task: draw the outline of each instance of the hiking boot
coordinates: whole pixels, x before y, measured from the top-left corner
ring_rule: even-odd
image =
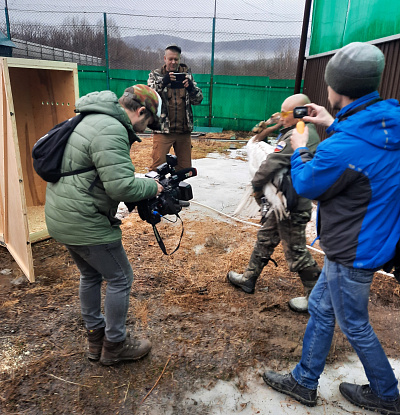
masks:
[[[103,326],[102,328],[91,330],[87,330],[88,342],[89,346],[87,355],[88,359],[94,361],[98,361],[100,358],[103,345],[103,341],[105,334],[105,329]]]
[[[396,415],[400,414],[400,400],[399,396],[395,401],[390,401],[384,400],[378,397],[371,389],[369,385],[360,385],[352,384],[345,382],[340,384],[339,389],[340,393],[349,401],[353,404],[362,408],[367,409],[373,411],[378,411],[383,414],[388,415]]]
[[[255,286],[257,279],[258,278],[254,276],[248,277],[246,277],[245,274],[239,274],[233,271],[229,271],[227,275],[227,278],[230,283],[236,287],[240,288],[245,292],[251,294],[255,293],[254,292]]]
[[[132,361],[137,360],[147,355],[150,351],[152,346],[149,340],[145,339],[134,339],[130,337],[130,333],[127,333],[127,336],[125,340],[120,342],[111,342],[104,338],[103,347],[101,354],[100,362],[104,365],[109,366],[118,363],[122,361]]]
[[[272,371],[267,371],[262,376],[265,383],[274,389],[280,392],[290,396],[298,401],[303,404],[311,407],[317,405],[317,390],[309,389],[297,383],[293,377],[291,373],[284,375],[279,374]]]
[[[289,300],[288,304],[290,309],[296,312],[307,312],[308,310],[308,296],[303,296],[305,297],[297,297],[290,300]]]

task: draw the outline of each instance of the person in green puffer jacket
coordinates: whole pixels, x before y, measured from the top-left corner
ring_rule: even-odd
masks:
[[[50,236],[66,246],[80,271],[80,287],[79,291],[82,317],[87,328],[89,344],[88,359],[99,360],[106,366],[124,360],[136,360],[146,355],[151,350],[151,343],[146,339],[138,340],[130,337],[126,330],[126,320],[129,304],[129,297],[134,274],[122,244],[121,221],[115,217],[119,202],[134,202],[155,197],[164,189],[153,179],[135,177],[135,169],[130,157],[130,147],[134,141],[142,141],[135,133],[144,131],[146,127],[158,128],[160,109],[160,99],[157,93],[146,85],[136,85],[126,89],[120,99],[111,91],[92,92],[80,98],[76,103],[76,112],[87,114],[71,134],[65,149],[62,162],[62,173],[93,166],[93,170],[74,175],[61,177],[59,182],[47,184],[45,209],[46,223]],[[101,286],[103,279],[108,281],[104,305],[104,316],[101,311]]]

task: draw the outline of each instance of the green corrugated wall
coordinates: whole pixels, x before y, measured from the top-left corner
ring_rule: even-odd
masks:
[[[309,54],[313,55],[338,49],[354,41],[370,41],[384,37],[396,35],[400,33],[400,0],[314,0],[313,4],[312,31]]]
[[[194,116],[194,125],[201,127],[219,127],[225,130],[248,131],[257,123],[268,118],[272,113],[280,111],[281,102],[287,97],[293,94],[295,80],[286,80],[270,79],[266,77],[242,76],[232,76],[214,75],[214,81],[212,105],[211,125],[209,125],[209,106],[210,74],[194,74],[194,78],[203,92],[204,98],[201,105],[193,106]],[[78,66],[79,88],[80,97],[90,92],[107,89],[106,72],[105,67],[83,66]],[[140,83],[147,83],[149,71],[123,70],[109,69],[110,89],[115,92],[117,96],[121,96],[125,88]]]

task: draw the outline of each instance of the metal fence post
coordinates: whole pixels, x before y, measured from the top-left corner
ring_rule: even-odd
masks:
[[[110,86],[109,67],[109,60],[108,49],[107,30],[107,14],[105,13],[103,13],[104,19],[104,35],[105,43],[104,41],[105,49],[106,71],[106,75],[107,89],[110,90]]]
[[[216,1],[218,0],[215,0],[214,9],[213,25],[212,32],[212,45],[211,58],[210,79],[209,100],[209,121],[208,123],[210,128],[212,125],[212,120],[213,112],[212,105],[213,87],[214,65],[215,42],[215,37],[216,15]]]
[[[305,0],[305,4],[302,29],[298,59],[297,70],[296,74],[295,83],[294,94],[300,94],[302,77],[304,65],[306,44],[307,40],[307,35],[312,2],[312,0]]]
[[[10,27],[9,17],[8,10],[7,0],[5,0],[5,17],[6,21],[7,35],[8,39],[11,40]]]

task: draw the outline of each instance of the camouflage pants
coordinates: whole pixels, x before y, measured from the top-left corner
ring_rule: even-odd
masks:
[[[274,214],[271,214],[257,233],[257,241],[254,247],[246,272],[247,275],[253,275],[258,277],[264,267],[268,262],[278,244],[282,242],[285,257],[291,272],[298,272],[308,267],[316,266],[316,262],[311,255],[306,245],[306,226],[311,217],[311,210],[300,212],[292,212],[290,218],[281,221],[277,221]]]

